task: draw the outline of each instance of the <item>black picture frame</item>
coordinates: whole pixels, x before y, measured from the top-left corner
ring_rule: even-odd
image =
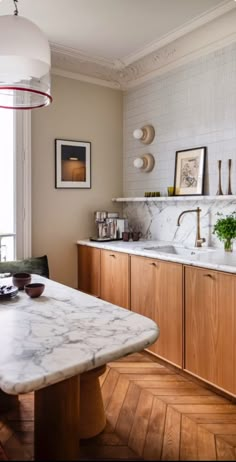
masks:
[[[207,147],[196,147],[188,149],[176,151],[175,163],[174,186],[174,196],[197,196],[204,195],[204,185],[205,167]]]
[[[91,142],[77,141],[71,140],[55,139],[55,189],[91,189]]]

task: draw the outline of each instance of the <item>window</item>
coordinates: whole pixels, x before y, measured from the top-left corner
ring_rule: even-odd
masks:
[[[0,261],[11,260],[18,258],[23,258],[31,255],[31,179],[30,150],[30,115],[29,111],[16,111],[0,108],[0,214]],[[4,97],[1,95],[1,101],[4,105]]]

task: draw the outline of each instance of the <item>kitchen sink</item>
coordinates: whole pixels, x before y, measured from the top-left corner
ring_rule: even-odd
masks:
[[[158,253],[162,253],[175,255],[188,256],[196,256],[203,253],[207,253],[212,251],[215,249],[200,247],[192,248],[178,246],[174,245],[168,245],[164,246],[160,246],[144,247],[143,250],[153,251]]]

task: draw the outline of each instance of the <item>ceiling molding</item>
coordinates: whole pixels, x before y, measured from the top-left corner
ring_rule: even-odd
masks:
[[[236,41],[236,3],[227,1],[225,5],[214,9],[208,17],[215,17],[209,22],[206,21],[207,14],[198,19],[202,21],[200,25],[193,27],[197,20],[186,26],[185,32],[180,34],[180,29],[165,37],[160,41],[156,42],[154,51],[150,52],[150,50],[153,44],[146,48],[149,52],[143,55],[140,51],[142,56],[129,64],[124,64],[123,60],[116,60],[112,61],[99,57],[90,57],[73,49],[69,49],[55,44],[51,44],[52,54],[52,69],[54,74],[88,82],[117,89],[126,90],[151,79],[158,75],[173,69],[192,60],[228,45]],[[174,37],[176,33],[176,39],[169,42],[170,36]],[[166,43],[160,48],[160,43]]]
[[[127,57],[122,58],[122,63],[126,66],[154,52],[168,44],[185,35],[206,24],[236,8],[236,4],[231,0],[227,0],[225,4],[215,7],[206,13],[203,14],[196,19],[190,21],[183,26],[178,28],[160,39],[149,44],[143,48],[139,51],[126,56]]]
[[[103,78],[96,78],[91,76],[80,74],[77,72],[72,72],[52,67],[52,74],[55,75],[64,77],[85,82],[103,86],[118,90],[121,90],[121,84],[117,82],[101,79]]]
[[[94,56],[90,56],[77,50],[73,48],[71,48],[52,42],[50,42],[50,47],[53,54],[56,55],[68,56],[72,58],[81,62],[90,62],[97,65],[105,66],[110,68],[114,68],[114,62],[111,60],[102,57]]]

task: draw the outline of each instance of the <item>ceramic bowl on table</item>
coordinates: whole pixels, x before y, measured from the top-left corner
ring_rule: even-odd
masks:
[[[13,285],[19,289],[19,290],[23,290],[25,285],[30,283],[31,281],[31,274],[23,272],[17,272],[19,273],[14,273],[12,277],[12,281]]]
[[[45,288],[45,285],[42,283],[28,283],[30,284],[26,284],[24,287],[26,293],[29,297],[34,298],[39,297],[43,292]]]

